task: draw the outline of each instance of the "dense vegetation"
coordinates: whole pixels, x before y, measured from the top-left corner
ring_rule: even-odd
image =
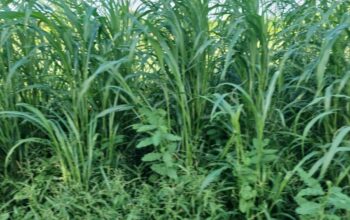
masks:
[[[0,219],[261,219],[350,219],[350,60],[350,1],[317,0],[145,0],[137,7],[127,0],[78,1],[74,0],[2,0],[0,4]]]

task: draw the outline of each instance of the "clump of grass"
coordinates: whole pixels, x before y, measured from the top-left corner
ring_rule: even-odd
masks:
[[[1,1],[0,19],[0,177],[3,183],[0,192],[0,219],[64,218],[147,219],[229,219],[233,218],[256,219],[349,219],[348,194],[349,175],[350,71],[350,4],[346,1],[262,1],[170,0],[140,1],[139,7],[131,7],[136,2],[107,0],[91,1],[13,1]]]

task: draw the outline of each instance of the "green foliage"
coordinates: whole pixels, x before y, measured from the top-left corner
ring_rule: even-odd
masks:
[[[346,0],[281,0],[140,0],[139,7],[133,0],[29,0],[0,0],[0,219],[270,219],[350,219],[349,195],[350,165],[349,155],[350,147],[350,3]]]
[[[93,178],[90,183],[94,186],[88,191],[83,189],[77,185],[68,187],[54,179],[47,179],[47,176],[39,174],[31,182],[24,180],[20,182],[6,181],[1,183],[1,188],[16,187],[16,191],[11,195],[7,195],[2,198],[8,198],[12,197],[5,206],[0,206],[1,216],[4,219],[42,219],[46,218],[55,219],[127,219],[133,220],[140,219],[211,219],[228,219],[232,214],[224,212],[224,203],[221,198],[225,195],[216,192],[220,186],[213,187],[209,187],[200,194],[195,193],[204,177],[204,176],[198,173],[193,173],[183,176],[176,184],[161,180],[154,185],[150,185],[138,179],[128,179],[128,176],[119,172],[111,172],[105,179]]]
[[[166,112],[161,109],[152,110],[146,109],[140,109],[141,117],[144,118],[144,123],[140,124],[134,124],[133,127],[138,133],[145,133],[149,136],[144,138],[136,145],[136,148],[144,148],[149,146],[153,146],[153,151],[144,155],[142,158],[142,161],[147,162],[152,162],[151,169],[160,175],[167,176],[173,179],[178,179],[177,170],[177,163],[174,158],[176,158],[176,154],[178,146],[178,142],[181,141],[181,137],[175,135],[170,133],[166,121]]]
[[[295,211],[300,215],[302,219],[341,219],[341,211],[350,211],[350,197],[342,192],[341,188],[336,186],[332,186],[332,182],[327,182],[327,190],[325,191],[317,180],[309,176],[306,172],[299,168],[298,173],[300,177],[306,185],[308,187],[299,191],[295,198],[295,199],[299,206]]]

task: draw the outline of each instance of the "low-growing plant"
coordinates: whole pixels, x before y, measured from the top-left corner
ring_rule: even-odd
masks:
[[[145,133],[148,137],[143,138],[135,147],[140,149],[147,147],[151,147],[153,148],[152,152],[146,154],[142,157],[142,161],[152,163],[151,169],[160,175],[167,176],[173,179],[177,179],[178,177],[177,173],[179,161],[177,160],[178,142],[181,141],[181,137],[177,136],[169,132],[169,126],[166,120],[166,112],[161,109],[150,110],[152,109],[141,109],[141,119],[143,123],[135,124],[134,123],[133,127],[137,132],[141,134]]]

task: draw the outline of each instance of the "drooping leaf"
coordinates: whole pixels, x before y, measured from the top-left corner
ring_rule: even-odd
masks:
[[[175,179],[175,181],[178,177],[176,169],[173,167],[172,168],[168,168],[167,171],[167,176],[172,179]]]
[[[149,153],[147,154],[142,157],[142,161],[148,162],[153,161],[159,160],[162,156],[162,154],[158,153]]]
[[[218,178],[224,170],[228,169],[229,168],[225,166],[225,167],[220,168],[211,172],[204,180],[201,185],[200,190],[201,191],[202,191],[206,188],[212,183],[218,179]]]
[[[167,171],[168,171],[167,167],[162,163],[160,164],[153,164],[151,167],[152,170],[159,174],[163,176],[167,175]]]
[[[163,176],[168,176],[169,178],[176,179],[178,178],[176,170],[174,167],[168,167],[164,165],[166,164],[153,164],[151,167],[152,170],[159,174]]]
[[[331,187],[329,194],[330,194],[328,201],[334,208],[339,209],[343,209],[349,211],[350,211],[350,197],[342,192],[342,189],[338,187]]]
[[[120,105],[116,106],[106,109],[99,113],[96,117],[98,118],[103,117],[109,114],[116,112],[126,111],[132,109],[133,107],[134,106],[126,105]]]
[[[151,138],[152,140],[152,144],[155,146],[159,146],[161,142],[163,137],[163,133],[161,131],[157,130],[152,136]]]
[[[8,213],[3,213],[1,214],[0,215],[0,220],[6,220],[10,219],[10,214]]]
[[[153,144],[153,139],[151,138],[147,138],[145,139],[144,139],[136,145],[136,148],[141,148],[149,146]]]
[[[177,149],[177,143],[173,143],[175,142],[171,143],[167,145],[167,149],[169,153],[175,153]]]
[[[322,209],[322,205],[318,203],[312,202],[306,202],[301,205],[301,206],[296,209],[296,212],[301,215],[310,215],[314,216],[318,214]]]
[[[169,152],[164,152],[163,155],[163,160],[164,162],[167,167],[171,167],[173,165],[173,161],[172,156]]]
[[[133,127],[135,128],[137,132],[146,132],[151,131],[157,128],[157,126],[153,125],[141,125],[137,127]]]
[[[169,133],[165,135],[165,138],[169,141],[173,141],[173,142],[177,141],[181,141],[182,140],[181,137],[180,137]]]

